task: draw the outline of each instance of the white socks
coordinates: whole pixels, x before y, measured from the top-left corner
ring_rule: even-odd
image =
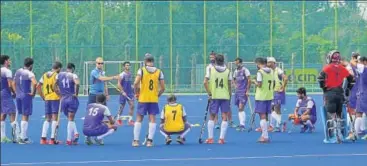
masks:
[[[262,137],[264,138],[268,138],[268,134],[267,127],[268,129],[267,122],[265,119],[261,119],[260,121],[260,125],[262,130]]]
[[[57,121],[52,121],[51,130],[51,139],[54,139],[55,138],[55,134],[57,125]]]
[[[72,121],[68,121],[67,128],[67,141],[71,141],[72,137],[73,129],[72,125]]]
[[[47,137],[47,133],[49,128],[50,122],[46,121],[44,121],[42,131],[42,135],[41,136],[42,138],[46,138]]]
[[[1,121],[1,138],[2,138],[6,137],[5,126],[5,121]]]
[[[116,130],[112,129],[109,129],[108,132],[100,136],[97,136],[97,139],[100,139],[98,140],[102,139],[107,136],[111,134]]]
[[[311,121],[309,120],[307,120],[306,123],[307,126],[312,127],[313,127],[313,125]]]
[[[187,133],[192,129],[188,128],[187,130],[183,132],[180,136],[182,138],[184,138]]]
[[[149,139],[153,140],[156,129],[156,123],[149,123],[149,128],[148,139]]]
[[[209,120],[208,123],[208,138],[212,139],[213,137],[214,123],[214,121],[213,120]]]
[[[246,115],[245,111],[239,111],[238,114],[240,125],[241,125],[245,126],[246,116]]]
[[[21,139],[26,139],[27,137],[28,122],[26,121],[21,121]]]
[[[20,127],[17,121],[15,121],[11,123],[12,128],[14,129],[15,128],[16,139],[17,138],[21,137],[20,136]]]
[[[224,139],[227,129],[228,125],[228,122],[226,121],[222,121],[221,125],[220,138],[220,139]]]
[[[279,126],[281,123],[281,115],[276,113],[275,111],[272,111],[271,116],[271,120],[270,120],[272,128],[273,126],[274,128],[273,123],[274,125],[274,119],[275,121],[275,125],[276,123],[275,127],[279,127]]]
[[[354,125],[355,129],[356,134],[357,134],[363,131],[362,129],[361,131],[362,127],[363,125],[364,127],[363,121],[361,117],[356,117],[355,122],[355,127]]]
[[[140,133],[141,129],[141,122],[135,122],[134,127],[134,131],[133,129],[134,135],[134,140],[139,140]]]

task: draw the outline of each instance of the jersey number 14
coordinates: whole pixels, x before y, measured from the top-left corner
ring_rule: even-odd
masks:
[[[219,88],[223,88],[224,87],[223,83],[223,79],[222,77],[219,81],[219,78],[216,78],[215,81],[216,88],[221,87]]]

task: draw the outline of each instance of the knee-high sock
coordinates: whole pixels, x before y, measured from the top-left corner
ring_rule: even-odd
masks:
[[[42,135],[41,136],[42,138],[46,138],[47,136],[48,131],[50,123],[50,122],[46,120],[45,122],[44,120],[42,131]]]
[[[57,121],[52,121],[51,128],[51,139],[54,139],[55,137],[56,129],[57,125]]]
[[[151,139],[151,141],[154,137],[156,129],[156,123],[149,123],[149,128],[148,139]]]
[[[6,136],[6,134],[5,129],[6,128],[5,124],[6,126],[5,121],[1,121],[1,138],[7,137]]]
[[[214,123],[214,121],[213,120],[209,120],[208,123],[208,138],[213,138]]]
[[[107,133],[103,134],[104,135],[97,136],[97,139],[102,139],[107,136],[111,134],[116,130],[113,129],[109,129]]]
[[[139,140],[141,128],[141,122],[135,122],[134,127],[134,140]]]
[[[26,121],[21,121],[21,139],[24,139],[29,138],[27,136],[28,122]]]
[[[225,137],[228,125],[228,122],[226,121],[222,121],[221,125],[220,138],[220,139],[224,139]]]
[[[245,111],[241,111],[239,112],[238,113],[239,119],[240,125],[241,125],[245,126],[246,116],[246,115]]]
[[[268,138],[268,134],[267,127],[268,129],[267,123],[265,119],[261,119],[260,121],[260,125],[262,130],[262,137],[267,138]]]

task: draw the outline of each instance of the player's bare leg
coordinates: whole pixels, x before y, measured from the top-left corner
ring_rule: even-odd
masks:
[[[134,102],[135,101],[132,100],[128,101],[129,107],[129,115],[128,124],[131,126],[135,125],[134,124],[133,118],[134,112]]]
[[[214,138],[213,140],[214,134],[214,133],[215,119],[217,116],[217,114],[214,114],[210,113],[210,115],[207,126],[208,128],[208,139],[206,141],[207,144],[213,144],[214,142]]]
[[[245,130],[245,126],[246,116],[244,109],[244,104],[240,102],[239,104],[239,108],[238,108],[239,110],[238,115],[239,119],[239,123],[240,123],[238,127],[237,128],[238,131],[243,131]]]
[[[73,145],[71,144],[77,145],[78,143],[79,138],[79,134],[76,127],[75,120],[75,113],[73,112],[68,112],[68,117],[67,134],[67,143],[65,144],[69,145]],[[73,136],[74,134],[74,138]]]
[[[220,127],[218,123],[218,115],[215,115],[214,121],[215,127],[215,129],[220,129]]]
[[[52,115],[50,114],[46,114],[45,116],[45,120],[43,124],[42,133],[41,137],[40,144],[48,144],[49,142],[47,140],[47,135],[50,124],[52,117]]]
[[[6,137],[6,131],[5,120],[7,115],[5,114],[1,114],[1,143],[7,143],[12,141],[10,139]]]
[[[262,134],[258,141],[258,142],[263,143],[268,143],[269,141],[268,130],[267,115],[268,114],[262,113],[260,115],[259,113],[260,119],[260,125],[262,132]]]
[[[17,143],[22,144],[28,144],[32,143],[29,139],[27,135],[28,125],[29,116],[27,115],[23,115],[22,118],[21,123],[20,127],[21,125],[21,138],[19,142]]]
[[[139,140],[141,129],[141,123],[144,118],[144,116],[142,115],[137,114],[136,119],[136,121],[134,125],[134,139],[132,145],[134,147],[138,147],[139,145]]]
[[[122,125],[123,123],[122,124],[121,116],[123,112],[123,110],[125,106],[125,104],[120,104],[119,111],[117,117],[117,123],[118,125]]]
[[[220,144],[224,144],[225,142],[225,137],[228,126],[228,118],[226,117],[229,117],[229,112],[227,113],[228,112],[223,112],[222,115],[222,119],[221,128],[220,135],[218,143]]]
[[[155,134],[156,126],[155,119],[155,115],[149,115],[149,121],[150,119],[149,127],[148,138],[146,144],[147,147],[149,147],[153,146],[153,139]]]
[[[58,144],[61,143],[57,140],[55,140],[55,136],[56,130],[58,123],[58,115],[59,114],[56,113],[52,114],[52,118],[51,129],[51,139],[49,143],[49,144],[54,145],[54,144]]]

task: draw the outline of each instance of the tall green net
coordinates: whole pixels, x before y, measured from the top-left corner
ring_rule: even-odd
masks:
[[[202,84],[206,66],[209,61],[209,55],[211,51],[224,54],[227,62],[233,61],[236,57],[240,57],[247,62],[251,62],[258,56],[273,56],[279,61],[284,63],[284,69],[290,80],[288,90],[293,91],[296,87],[305,86],[310,91],[319,91],[316,82],[316,77],[324,62],[324,57],[327,52],[335,48],[341,51],[343,57],[348,58],[352,51],[367,55],[367,1],[294,1],[290,2],[272,1],[229,1],[217,2],[149,1],[144,2],[136,1],[124,1],[86,2],[80,1],[66,2],[19,2],[1,1],[1,54],[9,54],[13,61],[12,70],[22,67],[24,57],[33,57],[35,61],[34,71],[38,77],[50,68],[53,61],[58,60],[64,63],[72,62],[77,65],[77,75],[82,75],[84,62],[93,61],[98,57],[102,57],[107,61],[142,61],[145,53],[148,52],[155,56],[157,66],[163,69],[167,88],[169,92],[204,92]],[[108,74],[113,75],[122,71],[121,66],[116,65],[115,69],[110,69]]]

